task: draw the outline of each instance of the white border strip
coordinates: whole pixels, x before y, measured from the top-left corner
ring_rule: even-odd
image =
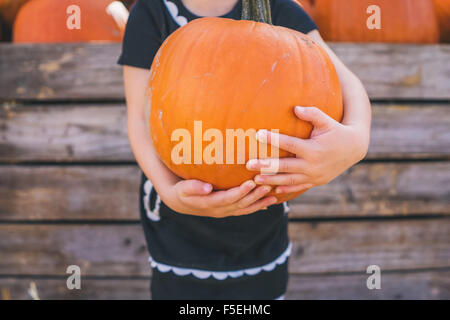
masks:
[[[185,276],[191,274],[197,278],[202,279],[206,279],[212,276],[213,277],[218,280],[223,280],[229,277],[233,278],[237,278],[246,275],[252,276],[258,274],[263,271],[272,271],[278,265],[285,263],[287,259],[290,255],[292,251],[292,243],[289,243],[287,249],[275,260],[265,265],[258,267],[244,269],[233,271],[227,271],[221,272],[196,269],[185,268],[167,265],[156,261],[151,257],[149,259],[151,267],[158,269],[158,271],[165,273],[171,271],[178,276]]]

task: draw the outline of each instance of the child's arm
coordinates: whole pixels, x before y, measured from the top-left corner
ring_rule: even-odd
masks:
[[[244,183],[240,186],[226,191],[213,192],[210,184],[195,180],[182,180],[171,172],[158,157],[152,144],[145,119],[145,111],[146,99],[145,95],[149,71],[145,69],[124,66],[124,78],[127,106],[127,121],[129,141],[138,164],[146,176],[153,184],[164,203],[174,210],[180,213],[204,216],[223,217],[233,215],[242,215],[255,212],[276,202],[276,197],[264,197],[272,189],[267,186],[256,187],[255,183],[251,180]]]
[[[264,167],[277,165],[280,174],[272,175],[257,175],[254,180],[259,184],[265,184],[278,185],[276,192],[283,193],[298,192],[328,183],[350,167],[364,158],[368,150],[370,135],[371,111],[369,98],[361,82],[341,61],[324,42],[318,31],[314,30],[308,34],[312,39],[326,50],[334,64],[340,80],[343,95],[344,115],[342,123],[337,122],[316,108],[297,108],[293,110],[298,118],[312,123],[314,127],[310,139],[301,139],[278,134],[279,141],[277,146],[296,155],[296,158],[278,159],[266,161],[253,159],[247,163],[247,169],[259,171]],[[258,140],[270,142],[274,134],[266,131],[258,133]],[[274,160],[278,163],[269,163]]]

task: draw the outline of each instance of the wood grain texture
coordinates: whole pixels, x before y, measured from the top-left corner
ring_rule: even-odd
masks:
[[[342,60],[361,80],[365,86],[371,99],[427,99],[432,100],[437,99],[448,100],[450,96],[450,66],[446,62],[450,53],[450,45],[410,45],[374,44],[366,45],[334,43],[330,45],[332,49]]]
[[[81,105],[74,106],[68,105],[48,107],[35,106],[29,107],[11,107],[7,105],[0,109],[0,160],[8,162],[13,162],[20,159],[34,161],[95,161],[124,160],[131,161],[133,157],[127,135],[126,120],[126,107],[122,105],[109,106]]]
[[[447,300],[450,296],[450,271],[437,271],[415,272],[402,271],[394,273],[381,273],[381,290],[368,290],[366,284],[367,279],[369,275],[364,273],[347,275],[338,274],[326,275],[309,276],[291,275],[286,300],[333,300],[337,299],[366,300],[417,300],[442,299]]]
[[[27,44],[22,45],[2,44],[0,48],[0,100],[26,99],[31,100],[88,100],[123,99],[124,95],[120,68],[116,63],[121,51],[119,44],[55,44],[51,45]],[[450,55],[450,45],[434,45],[430,46],[414,45],[368,44],[335,44],[330,46],[349,68],[359,76],[365,85],[371,98],[376,99],[450,99],[450,83],[447,81],[450,75],[450,67],[448,63]]]
[[[0,44],[0,101],[7,101],[0,105],[0,292],[1,298],[27,299],[30,282],[35,281],[42,299],[148,299],[151,273],[143,233],[138,221],[138,191],[140,175],[128,142],[121,68],[116,62],[121,50],[119,44],[79,44],[23,45]],[[332,48],[362,80],[372,99],[399,101],[415,99],[415,103],[375,103],[373,109],[372,141],[367,159],[379,161],[359,164],[328,185],[311,190],[291,202],[289,234],[293,242],[287,299],[448,299],[450,295],[450,161],[450,64],[450,45],[330,44]],[[72,264],[80,265],[84,277],[81,291],[69,291],[66,287],[66,267]],[[382,269],[382,290],[368,290],[366,268],[374,263]],[[20,100],[34,102],[22,106]]]
[[[2,179],[0,179],[0,220],[125,220],[139,220],[139,211],[138,207],[140,174],[137,166],[48,166],[36,167],[32,166],[18,167],[5,166],[0,168]]]
[[[91,162],[124,161],[134,161],[127,135],[126,120],[126,106],[119,104],[97,105],[93,104],[81,105],[43,105],[23,107],[4,104],[0,109],[0,162],[22,162],[37,161],[54,162],[87,161]],[[372,140],[367,159],[450,159],[450,105],[414,105],[376,104],[373,108]]]
[[[383,270],[409,270],[450,267],[450,219],[442,219],[383,221],[300,223],[291,223],[289,231],[293,244],[293,251],[290,261],[290,273],[295,274],[354,272],[364,272],[369,265],[378,265]],[[137,225],[94,225],[0,225],[0,275],[64,275],[68,265],[79,265],[84,276],[149,276],[148,256],[141,227]]]
[[[370,265],[377,265],[383,270],[409,270],[450,266],[450,219],[446,218],[423,220],[380,221],[304,223],[291,223],[289,233],[294,244],[290,267],[290,272],[295,274],[308,273],[353,272],[360,272]]]
[[[339,274],[305,276],[291,274],[286,300],[320,299],[324,300],[337,299],[367,299],[371,300],[402,299],[406,300],[411,299],[447,299],[450,295],[450,271],[431,270],[433,271],[411,272],[405,271],[393,273],[382,273],[381,290],[368,290],[366,286],[367,273],[345,275]],[[48,279],[18,278],[0,278],[0,292],[4,292],[2,299],[8,297],[15,300],[27,300],[31,299],[28,291],[32,282],[36,285],[39,298],[43,300],[77,300],[96,299],[113,300],[124,299],[145,300],[150,299],[149,284],[150,278],[132,279],[81,279],[81,290],[68,290],[66,286],[66,278],[53,278]]]
[[[448,129],[450,126],[450,105],[446,104],[437,105],[429,104],[419,104],[415,105],[399,104],[374,104],[372,108],[372,120],[371,141],[367,159],[384,159],[425,158],[430,159],[443,158],[450,159],[450,133]]]
[[[120,52],[120,44],[86,44],[0,44],[0,100],[24,99],[29,100],[120,100],[124,98],[121,68],[117,64]]]
[[[138,206],[138,189],[140,181],[140,170],[135,166],[0,166],[0,221],[67,220],[137,220],[139,215]],[[354,217],[411,215],[450,215],[450,162],[414,162],[412,163],[366,163],[357,165],[329,184],[311,190],[290,202],[290,217],[295,218]]]
[[[333,217],[358,217],[381,216],[442,214],[446,215],[450,214],[450,163],[446,162],[432,163],[380,163],[362,164],[354,166],[329,184],[312,189],[290,202],[291,212],[291,217],[302,218]]]
[[[81,290],[68,290],[66,284],[66,278],[41,279],[25,278],[0,278],[0,293],[3,293],[3,299],[7,296],[12,300],[31,300],[32,298],[28,292],[32,283],[35,284],[40,300],[147,300],[151,298],[150,291],[150,278],[134,279],[85,279],[81,278]]]

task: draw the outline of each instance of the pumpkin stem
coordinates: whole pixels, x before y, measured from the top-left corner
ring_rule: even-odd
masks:
[[[272,24],[270,2],[270,0],[242,0],[242,20],[252,20],[257,22],[261,22],[265,23]]]

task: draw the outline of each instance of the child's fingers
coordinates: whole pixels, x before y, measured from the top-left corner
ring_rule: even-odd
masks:
[[[336,121],[319,109],[315,107],[305,107],[297,106],[294,111],[296,116],[300,119],[313,123],[311,124],[316,128],[326,128],[336,122]]]
[[[257,140],[262,143],[272,144],[273,146],[287,151],[297,155],[303,154],[307,154],[310,150],[310,146],[308,140],[268,131],[269,130],[259,130],[256,135]]]
[[[257,175],[254,179],[257,184],[272,185],[289,185],[291,186],[308,183],[309,177],[303,174],[277,174],[275,175]]]
[[[260,172],[264,169],[276,169],[276,173],[298,173],[303,172],[307,169],[307,164],[305,160],[297,158],[269,158],[267,159],[252,159],[247,162],[246,166],[247,170],[254,171],[260,171]]]
[[[271,187],[269,186],[260,186],[257,188],[249,194],[237,202],[236,205],[237,209],[244,209],[248,207],[265,196],[269,191],[270,193]]]
[[[277,198],[272,196],[268,197],[266,197],[256,202],[250,206],[244,209],[239,210],[235,212],[232,214],[236,216],[241,215],[250,214],[260,210],[264,209],[269,206],[274,204],[277,202]]]
[[[302,185],[290,186],[286,185],[284,186],[280,186],[276,187],[275,192],[278,193],[294,193],[303,191],[307,191],[309,189],[313,187],[313,185],[311,184],[300,184]]]
[[[206,195],[210,193],[211,193],[212,189],[213,189],[211,184],[202,182],[203,181],[195,180],[183,180],[177,183],[181,195],[186,196]]]
[[[221,207],[233,204],[238,201],[244,197],[256,187],[256,183],[252,180],[248,180],[239,186],[225,191],[216,192],[207,197],[206,197],[205,201],[207,201],[208,205],[212,207]]]

